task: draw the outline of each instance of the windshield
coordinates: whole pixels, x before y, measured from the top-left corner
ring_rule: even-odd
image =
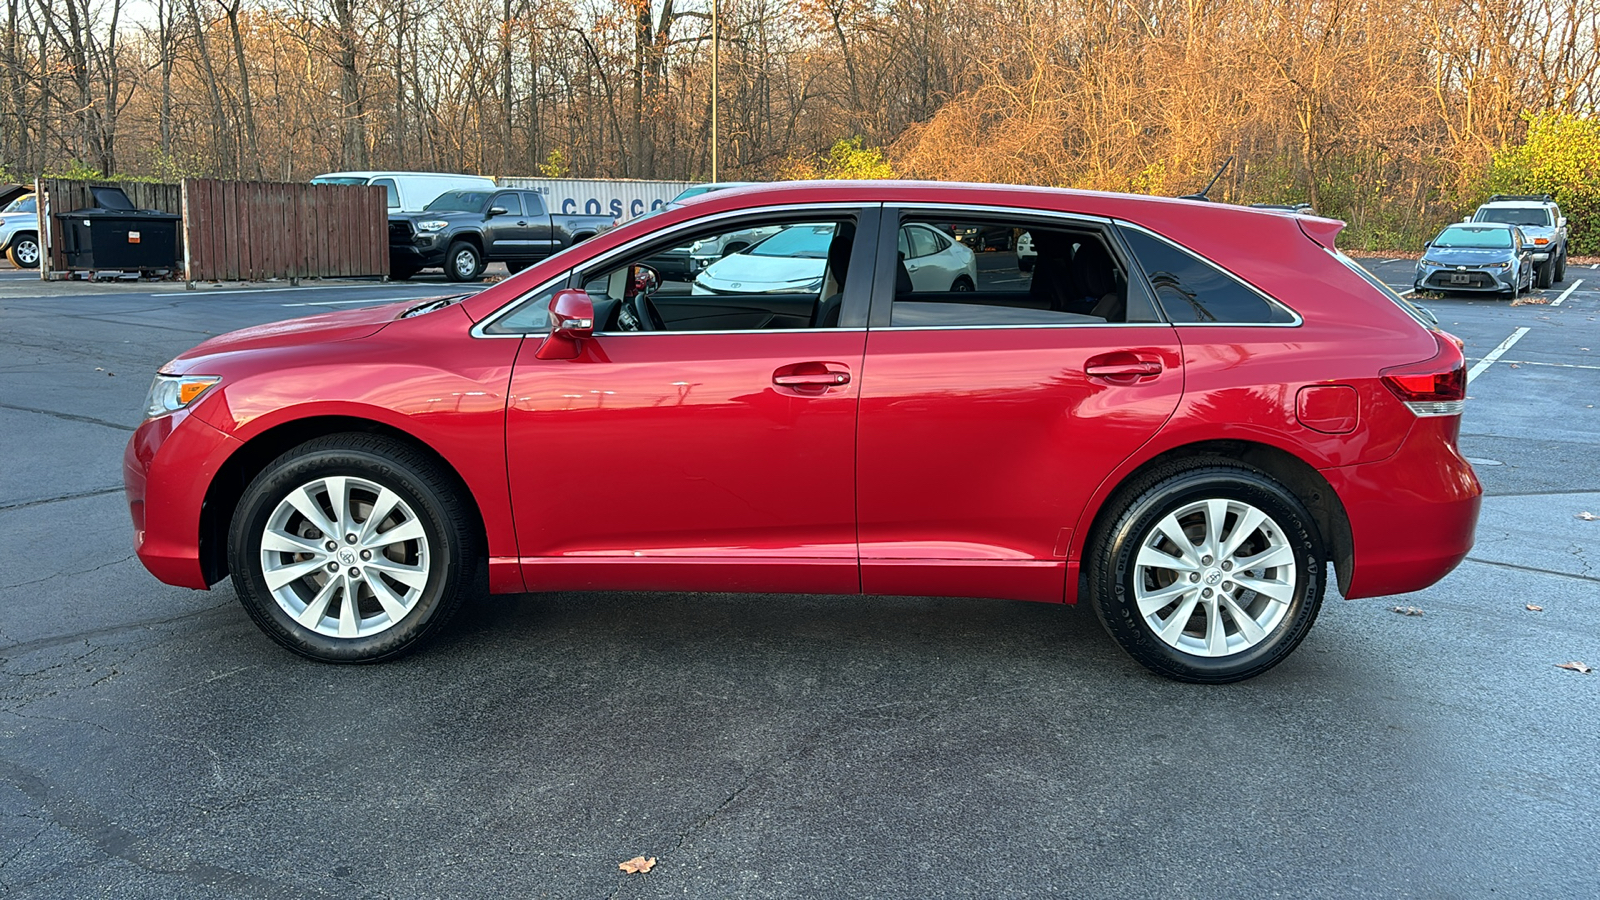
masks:
[[[1479,210],[1474,221],[1498,223],[1513,225],[1528,225],[1548,228],[1552,223],[1549,209],[1542,207],[1503,207]]]
[[[450,191],[441,195],[424,207],[424,211],[452,211],[481,212],[490,195],[488,191]]]
[[[799,225],[786,228],[744,252],[756,256],[817,259],[825,259],[836,227],[831,224]]]
[[[674,202],[694,197],[718,189],[712,186],[702,185],[685,189],[673,198]]]
[[[1442,249],[1511,249],[1513,245],[1510,229],[1493,228],[1450,227],[1441,232],[1432,245]]]
[[[4,208],[3,213],[37,213],[36,196],[30,194],[14,200]]]
[[[364,177],[350,176],[343,176],[341,177],[323,177],[313,178],[310,183],[314,184],[335,185],[367,185],[368,179]]]

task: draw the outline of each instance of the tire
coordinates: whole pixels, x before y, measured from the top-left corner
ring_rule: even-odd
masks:
[[[953,282],[950,289],[953,292],[970,292],[974,290],[973,282],[967,276],[963,275],[957,277]]]
[[[475,586],[479,549],[458,489],[436,466],[412,448],[385,437],[343,433],[310,441],[278,457],[251,482],[234,512],[229,531],[228,559],[234,588],[250,617],[273,640],[301,656],[332,663],[378,662],[407,653],[445,625]],[[369,529],[373,507],[389,504],[389,512]],[[342,539],[328,532],[346,531]]]
[[[7,258],[13,265],[20,269],[37,269],[40,264],[41,250],[36,236],[32,233],[22,233],[16,237],[6,251]]]
[[[480,276],[484,267],[481,252],[473,244],[463,241],[458,241],[450,245],[444,261],[444,271],[447,279],[453,282],[464,282],[474,280]]]
[[[721,257],[726,257],[737,253],[748,248],[749,244],[745,242],[734,242],[724,248],[721,252]]]
[[[1548,259],[1546,262],[1535,267],[1535,275],[1538,289],[1545,289],[1551,287],[1553,280],[1554,261]]]
[[[1554,276],[1554,282],[1564,282],[1566,273],[1567,257],[1564,247],[1556,262]]]
[[[391,267],[390,277],[391,281],[397,281],[402,282],[407,281],[416,275],[419,270],[411,267]]]
[[[509,274],[516,274],[528,267],[530,263],[526,261],[509,260],[505,262]]]
[[[1034,259],[1031,257],[1018,260],[1018,268],[1020,272],[1025,273],[1032,272],[1034,267]]]
[[[1136,661],[1164,677],[1196,683],[1230,683],[1260,675],[1286,658],[1307,634],[1322,605],[1325,557],[1309,512],[1293,492],[1260,471],[1219,458],[1181,462],[1160,467],[1133,483],[1091,546],[1087,580],[1096,612],[1113,639]],[[1273,561],[1274,565],[1249,569],[1222,566],[1242,561]],[[1175,529],[1192,544],[1185,553],[1169,535]],[[1208,525],[1217,509],[1222,510],[1222,523],[1214,530]],[[1229,550],[1242,521],[1250,530]],[[1252,590],[1235,573],[1248,570]],[[1188,561],[1172,556],[1173,551],[1189,556]]]

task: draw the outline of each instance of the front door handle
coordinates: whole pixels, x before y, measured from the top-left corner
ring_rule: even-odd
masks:
[[[1163,370],[1163,366],[1159,361],[1151,360],[1138,360],[1130,362],[1117,362],[1093,363],[1086,365],[1085,372],[1091,377],[1106,377],[1147,376],[1160,374]]]
[[[786,365],[774,371],[772,381],[774,385],[796,393],[811,396],[821,395],[830,388],[850,384],[851,377],[847,367],[839,363],[813,361]]]

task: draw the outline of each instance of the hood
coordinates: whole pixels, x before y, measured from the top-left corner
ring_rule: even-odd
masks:
[[[1509,249],[1479,249],[1431,247],[1424,251],[1423,258],[1429,260],[1448,265],[1470,266],[1488,263],[1506,261],[1512,258],[1514,252]]]
[[[439,298],[417,298],[376,306],[322,314],[251,327],[214,337],[178,356],[175,363],[228,353],[286,346],[351,340],[371,336],[409,310]],[[162,372],[176,371],[164,366]]]
[[[449,211],[417,211],[391,212],[388,217],[391,221],[398,220],[404,220],[414,222],[437,219],[441,220],[452,221],[465,219],[480,220],[484,219],[484,214],[480,212],[453,210]]]
[[[1525,225],[1519,226],[1524,235],[1530,242],[1535,238],[1541,238],[1554,239],[1557,234],[1557,228],[1553,226],[1546,226]]]
[[[766,256],[741,253],[725,257],[710,265],[696,280],[708,288],[723,291],[735,291],[751,293],[772,292],[810,285],[822,278],[826,265],[826,259]]]

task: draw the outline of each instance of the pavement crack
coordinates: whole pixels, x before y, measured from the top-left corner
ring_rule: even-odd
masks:
[[[1502,568],[1596,583],[1600,583],[1600,577],[1595,576],[1520,565],[1468,556],[1466,561]]]
[[[0,403],[0,408],[42,415],[65,420],[86,423],[128,432],[137,430],[135,426],[130,426],[92,417],[17,405]]]
[[[0,504],[0,512],[27,508],[54,503],[100,496],[108,494],[121,492],[126,489],[120,486],[95,489],[67,494],[55,497],[21,501]]]
[[[136,554],[129,555],[86,569],[68,572],[58,572],[39,578],[12,584],[0,585],[0,590],[9,590],[41,583],[64,577],[70,577],[87,574],[134,559]]]
[[[223,602],[194,611],[160,619],[147,620],[87,630],[66,635],[44,638],[0,648],[0,662],[4,662],[37,650],[47,649],[132,630],[157,627],[182,621],[232,606],[232,602]]]

